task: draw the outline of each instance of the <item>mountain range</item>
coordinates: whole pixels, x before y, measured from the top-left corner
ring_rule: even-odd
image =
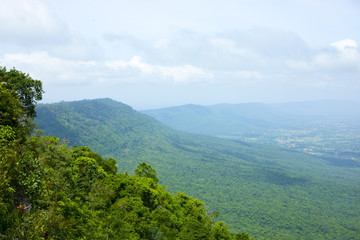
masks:
[[[36,122],[44,133],[64,139],[70,145],[87,146],[105,157],[114,157],[117,161],[119,170],[123,172],[135,169],[137,164],[144,161],[156,169],[161,183],[167,185],[170,192],[181,191],[207,203],[209,214],[219,210],[219,220],[225,220],[231,231],[246,232],[257,239],[356,239],[360,233],[358,218],[360,211],[359,203],[360,183],[360,166],[337,166],[327,159],[272,145],[246,142],[184,132],[176,130],[143,113],[138,112],[125,104],[108,99],[96,99],[52,104],[40,104],[37,108],[37,117]],[[210,133],[203,129],[212,129],[212,135],[224,135],[224,128],[233,131],[234,120],[239,129],[249,129],[257,125],[280,124],[291,125],[291,119],[296,119],[296,115],[290,113],[288,119],[270,110],[265,110],[263,104],[248,104],[236,114],[231,109],[231,104],[219,111],[219,105],[210,108],[192,105],[181,108],[169,108],[174,114],[166,117],[194,129],[203,134]],[[232,116],[233,123],[220,116],[220,111],[228,112],[227,116]],[[188,115],[202,119],[206,116],[206,122],[196,121]],[[241,113],[247,112],[246,116],[240,117]],[[260,108],[264,111],[254,111]]]
[[[227,104],[221,104],[205,106],[192,104],[158,109],[148,110],[141,111],[173,128],[184,131],[202,134],[227,136],[236,135],[237,132],[255,130],[260,130],[274,128],[303,129],[315,124],[314,120],[360,120],[360,102],[329,100],[324,100],[320,101],[296,102],[271,104],[257,103]]]

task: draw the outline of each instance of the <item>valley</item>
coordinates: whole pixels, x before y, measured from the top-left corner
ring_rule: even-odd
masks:
[[[301,151],[312,155],[336,159],[334,158],[342,159],[341,161],[333,164],[340,164],[344,166],[360,166],[360,126],[359,122],[351,121],[346,121],[342,122],[338,121],[322,121],[316,124],[321,127],[315,127],[307,129],[302,129],[298,130],[294,129],[269,129],[257,132],[239,132],[229,136],[220,136],[225,138],[243,140],[241,141],[263,143],[279,145],[286,148]]]
[[[215,136],[224,138],[249,142],[271,144],[325,158],[334,163],[346,166],[360,166],[360,118],[359,113],[355,109],[360,108],[360,104],[355,102],[314,101],[314,102],[279,104],[260,104],[256,103],[240,104],[224,104],[209,106],[193,106],[187,105],[170,108],[144,111],[143,112],[176,129],[184,131]],[[196,115],[200,112],[207,114]]]
[[[360,232],[358,219],[360,212],[359,202],[360,190],[360,168],[356,166],[345,166],[334,164],[323,156],[302,153],[296,150],[272,145],[268,142],[260,143],[250,139],[239,140],[241,136],[231,135],[234,140],[182,132],[174,130],[124,104],[108,99],[97,99],[72,102],[66,102],[54,104],[40,104],[37,109],[38,117],[36,121],[45,134],[65,139],[69,145],[86,145],[103,156],[116,158],[120,172],[132,171],[137,164],[144,161],[156,169],[161,184],[166,185],[170,192],[184,192],[205,202],[209,213],[220,212],[219,220],[225,220],[232,232],[246,232],[256,239],[356,239]],[[290,137],[296,138],[298,132]],[[192,120],[194,127],[196,122]]]

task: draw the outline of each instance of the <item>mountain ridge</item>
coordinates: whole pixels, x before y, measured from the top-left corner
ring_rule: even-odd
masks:
[[[355,203],[359,200],[355,193],[358,189],[358,168],[349,169],[331,166],[324,159],[272,146],[228,140],[176,131],[149,117],[113,100],[100,99],[83,101],[43,105],[37,107],[38,117],[36,121],[45,134],[68,139],[72,145],[87,145],[105,157],[113,157],[118,160],[118,168],[122,171],[129,171],[140,162],[144,161],[152,165],[157,171],[160,181],[172,190],[182,191],[196,198],[200,198],[208,204],[210,212],[217,210],[221,212],[220,219],[225,220],[233,231],[244,231],[257,238],[271,239],[275,236],[279,239],[301,239],[312,236],[341,236],[336,233],[342,223],[351,227],[351,212],[360,212]],[[306,209],[310,209],[326,226],[326,233],[320,229],[319,222],[313,219]],[[338,203],[344,200],[344,196],[348,196],[346,204],[337,204],[330,212],[329,201]],[[358,232],[358,228],[353,226],[355,230],[341,231],[343,235],[352,236]],[[312,226],[300,233],[296,229],[306,226]],[[298,216],[294,220],[289,216]],[[319,202],[315,206],[312,202]]]

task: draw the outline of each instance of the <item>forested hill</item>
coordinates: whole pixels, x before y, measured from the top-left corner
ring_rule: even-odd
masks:
[[[246,232],[258,239],[355,239],[360,233],[360,228],[357,217],[360,213],[359,198],[360,187],[359,169],[334,166],[327,160],[300,153],[265,145],[253,144],[179,132],[171,129],[163,124],[120,103],[109,99],[99,99],[51,104],[40,104],[37,109],[38,117],[36,121],[45,134],[68,139],[70,145],[86,145],[105,157],[113,157],[117,159],[120,172],[131,171],[141,162],[145,161],[156,169],[161,183],[167,185],[171,192],[180,191],[205,201],[209,212],[220,211],[219,220],[225,220],[233,232]]]
[[[108,156],[133,156],[138,155],[141,149],[147,150],[159,147],[159,143],[166,143],[165,139],[172,134],[174,131],[152,118],[133,110],[130,106],[108,99],[98,99],[96,100],[87,100],[72,102],[66,102],[54,104],[42,104],[37,107],[37,117],[36,122],[45,133],[70,140],[70,145],[88,145],[100,154]],[[137,163],[128,163],[132,170]]]
[[[183,193],[170,194],[164,186],[159,185],[156,171],[146,163],[140,163],[135,170],[135,175],[117,172],[117,162],[112,158],[105,159],[85,146],[71,148],[57,138],[43,135],[40,131],[34,132],[35,105],[42,99],[42,83],[15,69],[9,71],[4,67],[0,67],[0,239],[35,239],[39,240],[58,239],[150,239],[171,239],[250,240],[246,233],[231,234],[224,222],[214,222],[215,214],[209,214],[204,203]]]

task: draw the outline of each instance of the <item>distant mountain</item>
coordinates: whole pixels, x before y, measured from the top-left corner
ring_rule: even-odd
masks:
[[[188,132],[215,136],[243,141],[278,145],[290,149],[304,152],[323,157],[337,165],[360,166],[360,151],[359,147],[360,141],[360,102],[332,101],[323,101],[301,102],[274,104],[249,103],[243,104],[221,104],[209,106],[187,105],[161,109],[143,111],[143,113],[153,117],[167,125],[176,129]]]
[[[219,136],[231,136],[240,131],[248,131],[275,128],[297,129],[307,127],[312,124],[314,120],[333,119],[353,119],[360,120],[360,102],[341,101],[331,100],[299,102],[272,104],[254,103],[232,104],[220,104],[207,106],[193,105],[187,105],[158,109],[141,111],[169,126],[182,131],[204,134]]]
[[[167,185],[170,191],[177,190],[201,199],[209,206],[208,212],[220,211],[220,220],[224,219],[231,229],[237,232],[243,231],[258,239],[355,239],[360,233],[357,217],[360,213],[359,199],[360,185],[360,168],[335,166],[328,160],[293,151],[267,145],[255,144],[181,132],[172,129],[152,118],[136,111],[124,104],[108,99],[98,99],[38,105],[36,121],[45,134],[67,139],[70,145],[86,145],[105,157],[117,158],[119,171],[129,171],[135,168],[138,163],[144,161],[156,169],[161,183]],[[220,117],[207,107],[191,105],[184,107],[183,113],[192,114],[201,118],[206,114],[210,122],[219,123]],[[253,104],[258,108],[264,108],[264,105]],[[247,106],[248,112],[252,111],[250,106]],[[254,112],[253,116],[259,113]]]

